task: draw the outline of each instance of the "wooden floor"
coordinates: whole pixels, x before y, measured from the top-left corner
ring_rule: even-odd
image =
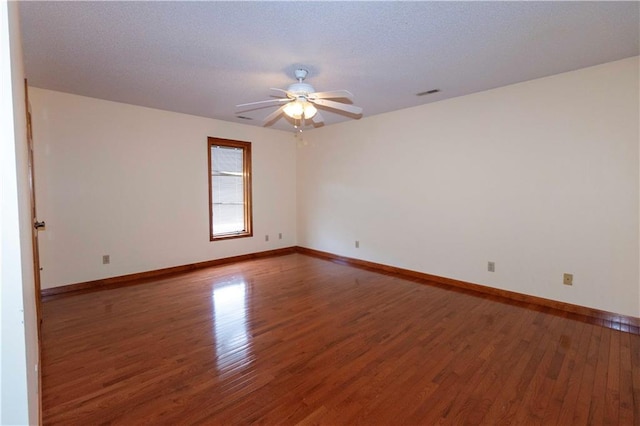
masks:
[[[268,424],[443,424],[640,425],[640,336],[587,323],[578,317],[520,303],[510,303],[491,297],[435,287],[296,254],[200,270],[138,285],[53,298],[43,302],[43,424]]]

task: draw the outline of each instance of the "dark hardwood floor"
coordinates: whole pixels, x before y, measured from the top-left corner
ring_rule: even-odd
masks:
[[[54,297],[43,302],[43,424],[302,424],[520,424],[563,425],[640,424],[640,335],[598,326],[576,315],[460,290],[454,291],[350,267],[299,254],[295,254],[209,268],[130,286]]]

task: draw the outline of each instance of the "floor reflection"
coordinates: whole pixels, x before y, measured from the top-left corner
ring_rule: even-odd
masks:
[[[215,285],[212,296],[213,304],[214,331],[216,344],[216,363],[218,371],[222,373],[238,369],[251,363],[251,343],[248,333],[247,285],[243,277],[232,277],[229,281]]]

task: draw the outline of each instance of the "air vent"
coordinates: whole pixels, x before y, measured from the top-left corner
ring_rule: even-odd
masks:
[[[440,90],[438,89],[434,89],[423,92],[417,93],[416,96],[421,96],[433,94],[440,92]]]
[[[252,120],[254,119],[250,117],[237,115],[236,118],[238,118],[244,120]]]

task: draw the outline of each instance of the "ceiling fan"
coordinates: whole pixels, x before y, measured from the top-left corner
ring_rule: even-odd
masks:
[[[352,102],[353,94],[346,90],[339,90],[320,92],[316,92],[312,86],[304,81],[309,72],[304,69],[297,69],[294,74],[298,82],[290,85],[287,90],[275,88],[270,89],[278,99],[267,100],[236,105],[237,112],[279,105],[281,106],[270,114],[264,119],[264,125],[270,125],[284,113],[296,121],[296,126],[299,120],[303,126],[305,120],[310,120],[317,125],[323,123],[323,118],[315,105],[330,109],[346,112],[355,115],[362,114],[362,108],[329,99],[347,99]]]

